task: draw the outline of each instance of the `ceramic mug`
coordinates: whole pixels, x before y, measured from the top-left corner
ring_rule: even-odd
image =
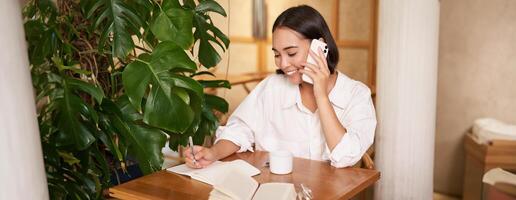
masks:
[[[283,150],[280,150],[276,151],[271,151],[269,154],[269,165],[271,173],[278,174],[288,174],[292,172],[293,164],[293,154],[288,151]]]

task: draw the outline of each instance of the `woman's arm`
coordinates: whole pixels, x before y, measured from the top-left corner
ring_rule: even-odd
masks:
[[[310,51],[310,55],[313,57],[317,64],[318,65],[314,65],[309,63],[304,63],[306,68],[311,70],[302,70],[301,72],[306,74],[314,80],[313,89],[314,94],[318,110],[322,128],[326,139],[326,142],[330,150],[333,150],[347,131],[345,127],[342,125],[338,119],[331,103],[328,96],[329,90],[328,86],[330,79],[330,72],[328,68],[327,62],[321,49],[319,49],[317,53]]]
[[[326,95],[326,98],[322,97],[316,99],[317,104],[319,111],[319,115],[321,123],[322,128],[326,139],[326,142],[330,151],[334,151],[333,150],[341,140],[342,138],[347,132],[346,128],[342,125],[338,119],[336,114],[330,102],[328,97]]]
[[[239,146],[228,140],[219,140],[215,145],[210,148],[213,152],[215,156],[216,159],[219,160],[225,158],[230,155],[234,153],[241,148]]]

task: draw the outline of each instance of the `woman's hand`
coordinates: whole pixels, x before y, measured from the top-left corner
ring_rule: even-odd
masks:
[[[309,53],[315,61],[316,65],[309,63],[302,63],[305,67],[304,69],[300,69],[302,73],[307,75],[312,78],[313,82],[314,95],[316,99],[324,98],[328,98],[328,85],[329,81],[330,73],[327,63],[327,61],[321,48],[319,48],[317,53],[310,50]]]
[[[193,158],[194,158],[191,152],[191,148],[185,148],[185,152],[184,150],[183,155],[185,157],[185,161],[186,165],[192,168],[203,168],[209,165],[217,160],[217,157],[215,153],[212,149],[203,147],[201,146],[195,146],[197,145],[193,146],[196,163],[194,165]]]

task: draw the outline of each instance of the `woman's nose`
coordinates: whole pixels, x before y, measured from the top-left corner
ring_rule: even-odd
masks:
[[[288,67],[289,66],[289,62],[287,58],[281,58],[280,63],[280,67],[283,68]]]

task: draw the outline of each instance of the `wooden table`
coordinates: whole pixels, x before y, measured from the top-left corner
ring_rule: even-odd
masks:
[[[331,166],[326,162],[316,161],[298,158],[294,158],[293,173],[285,175],[277,175],[270,173],[269,168],[265,167],[265,163],[268,159],[268,152],[247,152],[233,155],[223,160],[228,161],[239,159],[243,159],[261,170],[260,174],[254,177],[259,183],[274,182],[283,182],[294,183],[296,191],[300,191],[300,184],[302,183],[309,187],[313,192],[315,199],[349,199],[373,184],[380,178],[380,172],[373,170],[357,168],[343,168],[339,169]],[[212,186],[192,179],[186,176],[176,174],[163,170],[158,172],[148,175],[114,187],[109,189],[110,196],[122,199],[208,199]]]

